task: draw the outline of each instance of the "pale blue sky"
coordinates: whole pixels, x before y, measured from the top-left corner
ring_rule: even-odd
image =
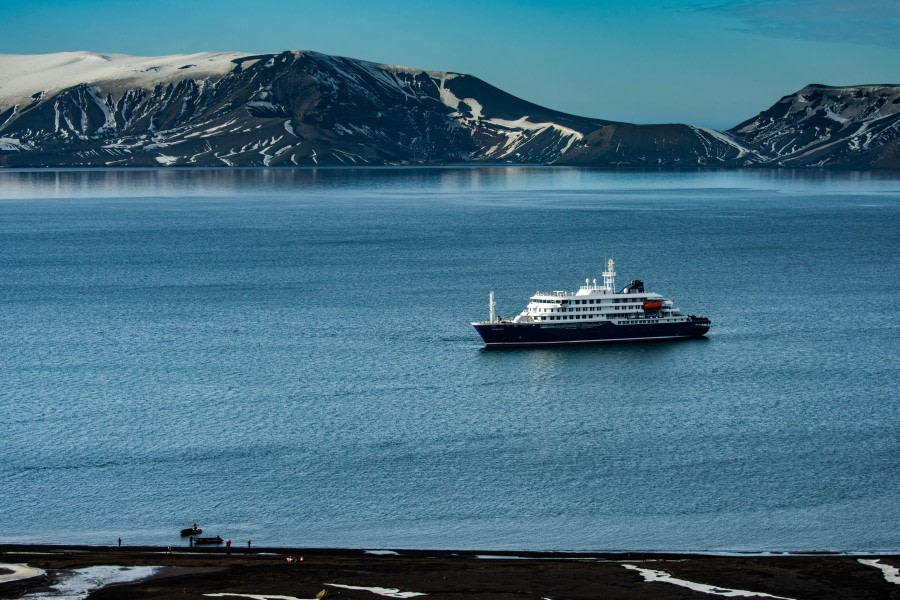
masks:
[[[272,52],[291,49],[306,49],[400,65],[473,74],[509,92],[547,107],[587,116],[641,123],[684,122],[727,129],[809,83],[844,85],[867,83],[900,83],[900,0],[772,0],[756,2],[734,0],[610,1],[564,1],[458,0],[454,2],[350,0],[36,0],[27,2],[0,0],[0,53],[40,53],[79,50],[145,55],[219,51]]]

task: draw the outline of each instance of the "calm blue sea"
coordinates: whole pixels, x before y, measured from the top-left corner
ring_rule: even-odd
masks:
[[[298,170],[0,171],[0,542],[179,544],[178,530],[197,520],[207,533],[256,544],[376,548],[731,551],[805,550],[900,551],[900,178],[874,174],[773,172],[631,173],[535,168]],[[591,347],[486,351],[469,321],[487,318],[488,290],[495,290],[501,315],[517,314],[536,290],[574,289],[613,256],[621,285],[636,277],[689,313],[709,316],[715,325],[706,340]]]

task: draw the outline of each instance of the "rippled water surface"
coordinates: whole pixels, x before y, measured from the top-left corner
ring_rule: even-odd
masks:
[[[177,530],[197,520],[208,533],[261,545],[600,550],[900,550],[900,406],[897,402],[900,340],[900,178],[858,174],[744,173],[611,173],[572,169],[386,169],[0,172],[0,541],[178,544]],[[587,277],[597,277],[612,254],[622,283],[637,277],[690,313],[709,316],[715,324],[707,340],[487,352],[468,322],[487,317],[487,291],[495,290],[501,315],[519,312],[535,290],[575,289]]]

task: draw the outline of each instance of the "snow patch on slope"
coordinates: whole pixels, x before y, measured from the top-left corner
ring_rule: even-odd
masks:
[[[715,139],[735,148],[739,151],[737,158],[741,158],[746,155],[751,153],[751,151],[727,135],[719,131],[699,126],[690,126],[693,130],[704,133]]]
[[[442,77],[435,78],[438,82],[438,86],[439,96],[442,103],[455,111],[458,110],[460,99],[450,90],[446,88],[446,81],[455,78],[456,74],[442,74]]]
[[[466,98],[462,101],[470,107],[473,117],[476,122],[482,118],[483,114],[483,108],[480,102],[479,102],[473,98]]]
[[[506,130],[507,140],[499,157],[507,157],[532,137],[524,135],[524,132],[532,132],[537,135],[551,129],[563,136],[569,138],[565,147],[560,151],[560,155],[564,154],[571,148],[572,144],[583,139],[583,134],[577,131],[552,122],[530,122],[527,115],[514,121],[496,118],[488,119],[484,122],[497,125]]]
[[[154,57],[146,57],[78,51],[36,55],[0,55],[0,107],[29,101],[32,95],[42,92],[49,95],[82,83],[96,85],[113,82],[120,82],[130,86],[151,89],[158,83],[223,76],[237,67],[232,60],[249,54],[234,52],[212,52]]]
[[[840,116],[833,112],[830,108],[825,108],[825,116],[828,118],[843,124],[850,122],[850,119]]]
[[[28,142],[23,142],[16,138],[6,137],[0,137],[0,151],[16,152],[21,151],[27,151],[32,149],[32,146]]]
[[[446,81],[454,78],[458,75],[450,73],[439,73],[437,77],[431,74],[432,78],[438,83],[438,90],[440,99],[443,104],[454,111],[450,116],[466,118],[459,112],[459,106],[462,102],[470,108],[473,120],[477,123],[483,118],[483,106],[479,101],[474,98],[465,98],[461,100],[450,90],[446,86]]]

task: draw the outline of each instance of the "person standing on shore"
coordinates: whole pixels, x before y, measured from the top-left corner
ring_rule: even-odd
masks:
[[[120,536],[118,539],[118,547],[121,548],[122,541]]]
[[[252,540],[248,539],[247,543],[248,553],[248,555],[251,551],[251,546]]]
[[[230,555],[231,543],[231,539],[227,539],[226,544],[226,554]]]

